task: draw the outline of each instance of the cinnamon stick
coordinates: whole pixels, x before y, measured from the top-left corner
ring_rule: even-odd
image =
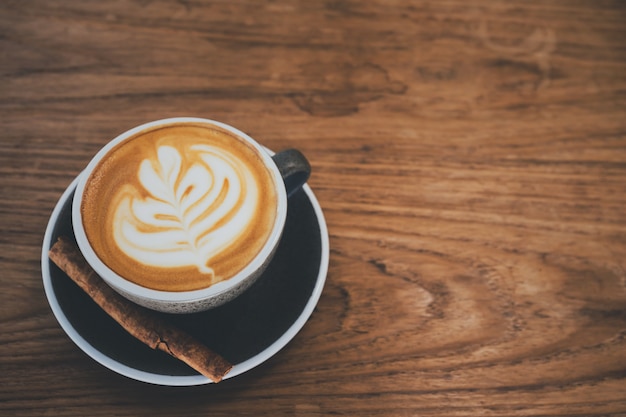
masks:
[[[214,382],[219,382],[231,370],[233,365],[224,358],[207,347],[192,336],[182,330],[163,320],[150,311],[126,299],[117,293],[102,280],[88,264],[75,244],[68,237],[59,237],[49,252],[50,259],[62,270],[108,314],[129,333],[153,349],[159,349],[184,362]]]

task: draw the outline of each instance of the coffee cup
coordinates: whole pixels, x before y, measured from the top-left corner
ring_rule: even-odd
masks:
[[[310,174],[310,164],[300,152],[292,149],[272,154],[248,135],[224,123],[202,118],[170,118],[147,123],[124,132],[105,145],[94,157],[80,176],[72,204],[72,222],[78,246],[88,263],[105,282],[123,296],[147,308],[170,313],[192,313],[216,307],[230,301],[251,286],[261,275],[271,260],[281,238],[287,214],[288,197],[305,183]]]

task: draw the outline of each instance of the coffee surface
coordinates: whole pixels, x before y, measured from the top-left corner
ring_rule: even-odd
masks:
[[[186,123],[164,126],[142,131],[113,148],[98,164],[87,181],[81,207],[84,228],[91,246],[102,261],[119,275],[141,286],[164,291],[186,291],[204,288],[235,275],[255,258],[269,238],[274,224],[277,207],[277,198],[273,178],[255,149],[241,138],[216,126],[202,124]]]

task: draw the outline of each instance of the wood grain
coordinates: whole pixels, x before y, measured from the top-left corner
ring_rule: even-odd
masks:
[[[0,415],[150,416],[183,415],[527,416],[626,415],[626,7],[620,1],[322,1],[96,1],[1,1],[0,6],[0,218],[3,232],[0,236]],[[215,386],[174,389],[132,381],[106,370],[82,353],[61,330],[48,307],[41,283],[40,248],[48,218],[59,196],[97,150],[118,133],[148,120],[181,115],[208,117],[235,125],[274,150],[295,146],[308,156],[314,169],[309,182],[323,208],[330,233],[331,253],[328,279],[318,307],[299,335],[281,352],[259,368]]]

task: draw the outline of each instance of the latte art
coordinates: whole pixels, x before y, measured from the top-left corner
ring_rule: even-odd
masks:
[[[108,151],[95,167],[86,182],[81,205],[82,224],[89,243],[100,260],[110,269],[127,280],[148,288],[165,291],[188,291],[205,288],[234,276],[248,265],[258,256],[273,232],[276,222],[278,198],[274,176],[259,154],[259,150],[232,133],[208,124],[183,123],[156,127],[137,133]]]
[[[141,190],[129,189],[116,208],[113,222],[115,242],[128,256],[143,264],[169,268],[195,266],[200,273],[214,276],[215,272],[211,265],[211,259],[224,248],[237,241],[253,221],[256,208],[259,204],[258,191],[253,174],[225,150],[210,145],[198,145],[190,147],[199,157],[199,161],[191,165],[184,165],[182,157],[176,148],[169,146],[158,147],[156,162],[146,158],[140,165],[138,175]]]

